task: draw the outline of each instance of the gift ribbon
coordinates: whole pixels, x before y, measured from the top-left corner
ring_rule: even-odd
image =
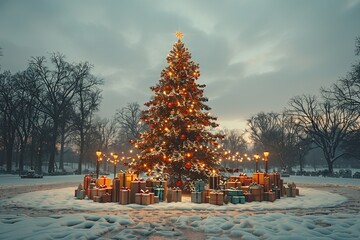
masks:
[[[218,203],[218,193],[216,193],[216,206]]]

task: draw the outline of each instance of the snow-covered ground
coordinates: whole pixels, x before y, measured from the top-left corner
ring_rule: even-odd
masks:
[[[115,203],[100,204],[87,200],[77,200],[72,196],[78,183],[82,182],[83,176],[68,176],[46,177],[42,179],[21,179],[17,176],[0,175],[0,191],[5,191],[10,187],[64,183],[74,183],[74,187],[23,193],[7,199],[0,199],[0,208],[16,209],[16,213],[7,213],[0,215],[0,239],[170,239],[316,239],[360,239],[360,219],[357,214],[336,210],[338,206],[346,202],[347,198],[338,194],[311,188],[312,184],[318,185],[331,186],[335,188],[353,188],[357,192],[360,185],[360,179],[344,179],[316,177],[297,177],[284,178],[284,181],[294,182],[307,187],[300,187],[300,196],[295,198],[283,198],[272,203],[268,202],[255,202],[238,205],[229,204],[222,206],[190,203],[190,197],[184,197],[182,203],[163,203],[146,206],[141,206],[133,204],[123,206]],[[32,214],[22,214],[28,213],[30,208]]]

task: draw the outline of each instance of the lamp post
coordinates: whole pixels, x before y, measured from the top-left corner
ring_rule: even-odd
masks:
[[[99,165],[100,159],[102,152],[99,150],[97,150],[96,153],[97,157],[97,161],[96,168],[97,180],[99,177]]]
[[[116,176],[116,167],[118,156],[118,154],[116,153],[113,154],[114,162],[114,179]]]
[[[268,161],[269,151],[265,150],[267,151],[264,151],[264,155],[265,167],[265,172],[267,175],[268,171]]]
[[[254,157],[255,157],[256,165],[255,164],[256,168],[256,171],[254,172],[258,172],[259,168],[258,167],[258,162],[260,157],[259,154],[255,154]]]

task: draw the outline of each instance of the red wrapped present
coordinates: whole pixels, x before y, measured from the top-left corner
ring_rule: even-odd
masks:
[[[112,201],[112,197],[111,194],[107,193],[105,193],[102,197],[102,202],[104,203],[111,202]]]
[[[242,180],[242,184],[245,186],[249,186],[252,182],[252,178],[250,177],[246,177],[246,178]]]
[[[84,188],[86,192],[86,196],[88,196],[88,192],[89,186],[91,182],[92,176],[90,174],[86,174],[84,177],[84,181],[83,188]]]
[[[145,205],[149,205],[154,203],[154,193],[149,193],[145,191],[141,191],[140,193],[136,193],[135,198],[135,202],[136,204]]]
[[[159,196],[154,196],[154,203],[159,203]]]

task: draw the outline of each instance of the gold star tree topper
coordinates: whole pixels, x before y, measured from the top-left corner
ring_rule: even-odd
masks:
[[[183,39],[184,34],[181,32],[176,32],[176,34],[175,34],[178,39],[181,40],[182,37]]]

